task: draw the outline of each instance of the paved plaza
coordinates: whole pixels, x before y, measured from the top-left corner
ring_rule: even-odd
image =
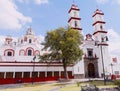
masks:
[[[74,84],[76,87],[76,82],[79,81],[83,82],[88,81],[91,79],[74,79],[67,82],[63,82],[53,81],[44,82],[34,83],[33,84],[31,83],[27,83],[15,84],[1,85],[0,86],[0,91],[7,91],[5,90],[10,91],[12,90],[13,91],[23,91],[21,90],[28,91],[62,91],[60,90],[66,88],[66,87]],[[100,86],[98,91],[120,91],[120,88],[116,87],[109,87],[108,84],[105,88],[105,86],[101,87]],[[76,91],[81,91],[81,86],[80,86],[76,88],[80,89],[78,90],[73,90]],[[96,79],[92,79],[92,80],[96,80],[97,78]],[[104,80],[102,79],[97,79],[100,80]],[[85,90],[88,91],[90,90]],[[62,84],[64,85],[61,85]],[[72,90],[72,87],[71,88]]]

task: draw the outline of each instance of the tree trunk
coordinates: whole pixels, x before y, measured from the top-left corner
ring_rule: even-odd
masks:
[[[66,80],[68,80],[68,79],[67,66],[66,61],[63,57],[63,62],[64,74]]]

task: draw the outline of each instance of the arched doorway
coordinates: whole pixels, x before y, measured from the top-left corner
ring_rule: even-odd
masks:
[[[94,64],[90,63],[88,65],[88,77],[93,78],[95,77],[95,69]]]

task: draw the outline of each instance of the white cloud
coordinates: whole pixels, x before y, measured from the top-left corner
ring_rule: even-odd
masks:
[[[28,4],[30,0],[18,0],[18,2],[23,3],[27,3]]]
[[[41,4],[48,3],[48,0],[34,0],[36,4]]]
[[[41,42],[43,42],[45,37],[41,35],[39,35],[38,38],[40,41]]]
[[[100,4],[104,4],[108,2],[110,2],[112,4],[116,4],[120,5],[120,0],[96,0],[96,2]]]
[[[22,3],[26,3],[27,4],[31,2],[31,3],[34,2],[36,4],[44,4],[48,3],[48,0],[18,0],[18,2]]]
[[[120,0],[115,0],[111,3],[120,5]]]
[[[108,30],[109,44],[109,50],[112,58],[113,57],[118,57],[119,60],[120,58],[120,50],[119,52],[120,48],[120,35],[116,32],[114,31],[116,30],[110,29]]]
[[[103,4],[109,1],[110,0],[96,0],[97,2],[98,3]]]
[[[16,5],[13,1],[14,0],[0,0],[0,29],[10,29],[8,30],[12,29],[10,30],[19,29],[24,25],[29,22],[33,22],[32,21],[31,17],[25,16],[20,12],[18,11],[18,7]]]

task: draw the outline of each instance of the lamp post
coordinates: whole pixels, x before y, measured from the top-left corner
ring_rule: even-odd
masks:
[[[111,62],[110,67],[111,65],[112,76],[113,74],[113,64]]]
[[[103,55],[102,49],[102,45],[100,46],[101,48],[100,47],[101,51],[101,56],[102,60],[103,72],[104,81],[104,85],[106,85],[105,74],[104,64]]]
[[[95,45],[100,46],[101,54],[102,65],[103,71],[104,84],[105,86],[106,84],[105,75],[105,71],[104,62],[103,55],[102,46],[103,42],[108,41],[108,37],[106,36],[101,38],[101,42],[97,41],[96,43],[95,41]],[[104,41],[104,39],[105,39],[105,40]],[[97,44],[97,42],[98,42],[98,43]]]
[[[32,85],[34,82],[34,76],[35,66],[35,62],[36,56],[34,56],[33,59],[33,65],[32,76]]]

